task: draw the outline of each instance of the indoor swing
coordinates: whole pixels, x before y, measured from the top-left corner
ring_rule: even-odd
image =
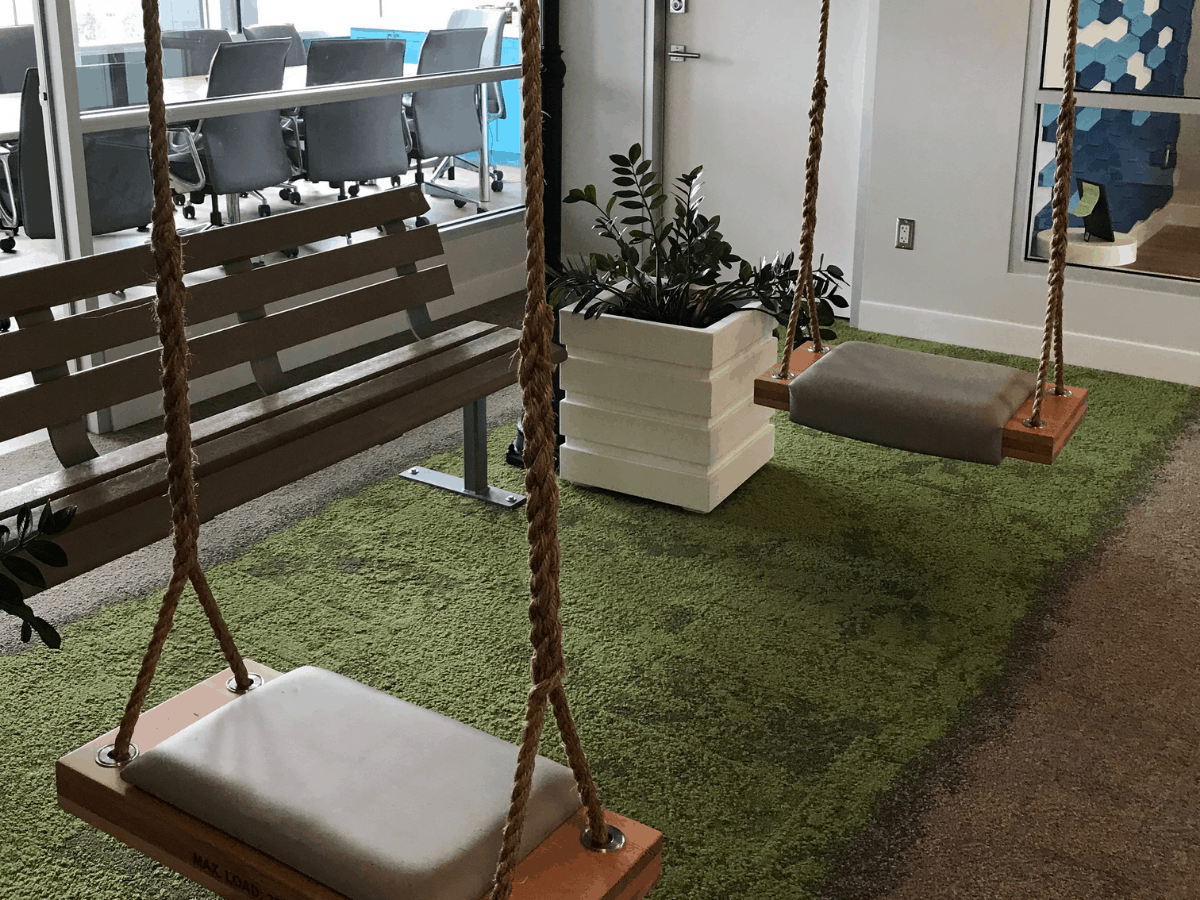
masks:
[[[1048,279],[1048,298],[1043,343],[1037,376],[1012,368],[854,341],[835,347],[822,343],[812,272],[817,193],[827,84],[825,76],[830,0],[823,0],[816,79],[813,87],[800,253],[801,265],[782,361],[754,380],[754,402],[760,405],[788,411],[791,422],[858,440],[948,458],[998,465],[1006,457],[1051,464],[1086,414],[1088,391],[1063,384],[1062,320],[1075,105],[1075,67],[1079,0],[1068,1],[1068,41],[1064,59],[1063,100],[1058,118],[1052,237]],[[792,368],[800,305],[806,294],[811,336]],[[1055,360],[1055,384],[1045,384],[1052,346]]]
[[[181,246],[175,230],[168,174],[158,0],[143,0],[155,204],[152,230],[174,550],[173,572],[145,658],[119,728],[60,758],[56,770],[60,806],[224,897],[291,900],[395,900],[402,897],[442,900],[569,897],[584,900],[642,899],[661,873],[662,834],[602,808],[568,707],[559,608],[558,490],[553,468],[554,424],[551,402],[551,312],[545,298],[539,7],[529,2],[521,7],[523,123],[527,183],[527,303],[520,345],[519,375],[524,397],[530,559],[532,678],[520,747],[331,672],[305,666],[284,675],[240,656],[208,587],[197,556],[198,515],[193,469]],[[140,715],[182,591],[192,582],[230,668]],[[547,703],[552,705],[570,768],[536,755]]]

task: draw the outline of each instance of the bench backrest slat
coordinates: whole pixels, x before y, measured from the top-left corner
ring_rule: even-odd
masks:
[[[199,336],[188,341],[194,357],[189,375],[193,379],[437,299],[454,293],[447,267],[441,266],[401,276]],[[159,390],[159,348],[154,349],[0,397],[0,442]]]
[[[194,272],[224,264],[230,260],[259,256],[421,215],[430,209],[419,186],[409,186],[336,203],[246,222],[184,237],[184,272]],[[146,245],[95,255],[0,277],[0,317],[58,306],[152,282],[155,266],[150,246]]]
[[[440,256],[444,251],[436,226],[430,226],[392,234],[207,281],[191,286],[186,318],[189,326],[226,316],[357,278],[416,263],[420,260]],[[0,335],[0,379],[158,336],[153,314],[152,298],[117,304]]]

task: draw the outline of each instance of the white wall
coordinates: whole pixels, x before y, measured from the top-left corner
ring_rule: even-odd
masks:
[[[563,195],[570,189],[592,183],[601,191],[611,175],[609,155],[642,140],[644,0],[570,0],[561,4],[560,39],[566,68],[563,103]],[[605,242],[590,231],[596,212],[584,204],[563,205],[562,247],[564,256],[600,249]]]
[[[667,63],[666,79],[696,78],[700,88],[690,96],[691,109],[667,108],[667,143],[685,129],[689,143],[687,168],[705,164],[705,211],[722,216],[721,229],[737,253],[756,262],[760,255],[798,248],[808,139],[808,113],[816,60],[820,0],[758,0],[738,6],[739,21],[729,22],[729,8],[693,3],[685,16],[667,16],[668,38],[704,54],[699,62]],[[610,153],[622,152],[642,138],[644,0],[570,0],[562,9],[562,42],[567,73],[564,100],[564,190],[595,183],[603,200],[612,192]],[[853,258],[868,0],[839,0],[832,11],[827,75],[829,89],[820,180],[816,253],[848,270]],[[596,214],[589,205],[564,206],[563,248],[568,254],[613,248],[589,230]],[[664,174],[669,183],[684,170],[678,165]],[[712,23],[718,19],[724,40],[714,40]],[[668,100],[689,95],[683,90],[668,93]]]
[[[1025,0],[924,0],[920,3],[871,0],[878,42],[869,96],[868,163],[861,187],[855,321],[863,328],[1033,356],[1038,353],[1045,310],[1045,276],[1008,273],[1010,222],[1016,180],[1032,177],[1016,168],[1030,3]],[[1200,286],[1185,295],[1091,283],[1069,276],[1065,303],[1066,359],[1072,363],[1200,385]],[[896,217],[916,219],[916,250],[894,249]]]

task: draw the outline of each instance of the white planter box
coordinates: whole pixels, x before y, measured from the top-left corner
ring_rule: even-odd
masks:
[[[560,449],[560,475],[564,480],[629,494],[701,512],[711,511],[774,456],[774,428],[770,421],[772,410],[753,404],[753,379],[777,360],[774,320],[760,311],[741,311],[703,330],[606,315],[589,320],[563,309],[560,321],[560,341],[567,346],[568,358],[560,368],[560,386],[567,394],[560,407],[560,428],[566,440]]]

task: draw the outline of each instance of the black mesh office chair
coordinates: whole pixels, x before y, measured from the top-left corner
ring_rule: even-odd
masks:
[[[407,172],[411,145],[402,93],[387,96],[317,105],[303,109],[306,175],[311,182],[324,181],[339,189],[339,200],[346,199],[348,182],[350,196],[358,193],[357,183]],[[376,40],[326,39],[312,41],[308,55],[307,86],[313,86],[402,77],[404,73],[405,40]]]
[[[242,33],[248,41],[287,39],[291,42],[285,62],[286,67],[306,65],[307,55],[303,41],[295,26],[291,24],[282,25],[251,25],[243,26]]]
[[[500,65],[505,24],[508,16],[508,10],[459,9],[452,12],[447,25],[448,30],[466,28],[483,27],[488,30],[482,49],[479,64],[481,68],[495,67]],[[489,121],[505,119],[507,115],[501,82],[487,83],[487,113]],[[478,163],[459,157],[452,157],[439,162],[429,181],[435,181],[445,173],[449,180],[454,180],[454,168],[461,167],[472,172],[478,172]],[[503,172],[497,165],[489,164],[489,173],[492,190],[498,192],[503,190]]]
[[[145,229],[152,219],[153,191],[150,165],[148,132],[144,127],[83,135],[83,147],[92,234],[99,235],[134,228]],[[17,189],[19,220],[27,236],[34,239],[55,238],[48,158],[39,92],[38,71],[29,69],[21,98],[20,132],[17,168],[20,174]]]
[[[460,209],[472,201],[480,213],[485,211],[480,201],[424,179],[421,163],[426,160],[441,160],[484,150],[478,85],[465,85],[460,87],[418,90],[413,93],[410,108],[413,157],[417,162],[416,180],[426,195],[452,199]],[[451,30],[430,30],[423,44],[418,64],[418,75],[470,70],[478,68],[487,28],[464,28]]]
[[[185,129],[177,132],[184,147],[170,152],[170,168],[174,190],[191,192],[193,203],[208,193],[212,198],[211,226],[223,225],[219,207],[219,197],[246,194],[254,194],[260,198],[259,216],[270,215],[270,209],[260,191],[288,180],[291,172],[277,110],[222,116],[202,120],[197,130]],[[281,39],[221,44],[212,62],[207,91],[208,98],[277,91],[282,88],[284,63],[289,47],[289,41]],[[189,204],[185,209],[185,216],[193,219],[195,210]]]
[[[0,28],[0,93],[18,93],[22,91],[27,70],[37,67],[34,26],[21,26]],[[13,156],[18,142],[0,142],[0,233],[5,234],[0,239],[0,249],[4,252],[15,252],[15,236],[17,232],[16,187],[17,176]]]

